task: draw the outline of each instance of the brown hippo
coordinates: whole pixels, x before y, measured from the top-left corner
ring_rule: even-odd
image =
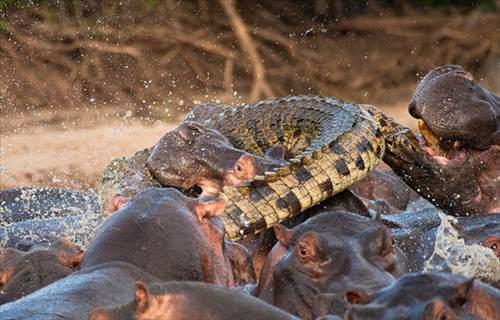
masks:
[[[293,229],[288,229],[281,225],[276,225],[274,229],[279,242],[271,251],[261,273],[259,284],[255,292],[256,296],[286,311],[305,319],[310,319],[329,313],[340,316],[344,311],[344,293],[349,288],[355,286],[371,291],[377,290],[393,282],[394,278],[393,274],[399,274],[403,269],[389,229],[377,221],[351,213],[343,212],[325,212],[311,218]]]
[[[401,144],[399,152],[386,152],[384,159],[401,178],[416,191],[449,214],[458,215],[493,213],[500,213],[500,149],[500,98],[480,86],[473,78],[471,74],[465,71],[459,66],[441,66],[434,69],[425,76],[417,87],[409,107],[410,114],[417,119],[422,136],[419,147],[412,144]]]
[[[4,320],[33,319],[41,320],[58,319],[87,320],[91,311],[102,306],[113,306],[126,304],[134,298],[134,282],[139,281],[149,284],[161,281],[130,264],[120,262],[111,262],[76,272],[13,302],[0,305],[0,319]]]
[[[216,131],[206,128],[195,122],[185,121],[175,129],[165,134],[155,146],[138,152],[130,158],[121,158],[113,160],[104,171],[101,178],[100,203],[104,211],[113,212],[125,203],[127,198],[149,187],[175,187],[187,190],[194,188],[201,188],[201,196],[213,195],[221,191],[223,186],[240,185],[250,181],[256,176],[281,165],[283,161],[260,157],[235,148],[231,144],[226,138]]]
[[[249,261],[245,256],[246,250],[237,244],[226,243],[224,239],[224,230],[222,221],[218,216],[224,211],[224,203],[222,199],[201,199],[189,198],[174,188],[150,188],[133,197],[131,201],[104,222],[89,245],[82,260],[80,267],[84,269],[112,261],[121,261],[133,264],[163,281],[176,280],[209,282],[226,286],[234,286],[235,280],[232,264]],[[234,270],[240,278],[250,266],[240,266]],[[245,274],[247,278],[252,276]]]
[[[30,247],[28,251],[23,251],[12,248],[8,248],[1,253],[0,257],[0,304],[16,300],[37,290],[51,283],[72,273],[78,266],[83,254],[81,250],[73,244],[66,240],[53,238],[51,242],[47,243],[36,244]]]
[[[377,319],[382,320],[447,320],[464,319],[491,320],[500,318],[500,291],[479,281],[461,276],[444,273],[434,274],[406,274],[390,286],[372,294],[357,290],[348,291],[346,295],[347,300],[352,304],[344,316],[347,320]]]
[[[353,192],[364,201],[365,205],[376,213],[387,214],[403,211],[407,208],[409,204],[419,199],[420,197],[417,193],[410,188],[398,177],[390,170],[384,170],[375,168],[364,178],[349,188]]]
[[[145,320],[149,319],[164,320],[170,319],[183,320],[198,320],[266,319],[273,320],[298,319],[298,318],[264,302],[254,297],[225,288],[214,285],[198,282],[169,282],[162,284],[156,284],[149,287],[139,281],[135,285],[135,298],[128,304],[110,309],[100,308],[93,311],[88,320],[117,320],[128,319]]]
[[[329,198],[315,206],[306,210],[299,215],[292,217],[282,223],[289,228],[294,227],[305,221],[311,217],[326,211],[334,212],[343,211],[352,212],[363,216],[370,217],[370,213],[367,208],[362,199],[349,190],[345,190]],[[253,267],[258,278],[260,276],[260,272],[264,264],[268,254],[276,243],[277,241],[273,229],[269,229],[257,235],[248,237],[239,242],[251,251]]]

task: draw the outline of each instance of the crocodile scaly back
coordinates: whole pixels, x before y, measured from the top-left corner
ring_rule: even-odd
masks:
[[[236,147],[258,155],[263,155],[267,149],[275,145],[282,145],[288,150],[287,159],[289,164],[257,177],[247,187],[225,187],[221,195],[226,200],[226,211],[223,217],[227,237],[231,240],[238,240],[248,234],[256,233],[293,216],[346,189],[367,175],[379,162],[385,151],[385,142],[379,125],[365,109],[370,106],[347,103],[336,98],[309,96],[297,96],[261,101],[257,103],[238,106],[206,105],[199,106],[186,116],[186,120],[194,121],[220,132]]]

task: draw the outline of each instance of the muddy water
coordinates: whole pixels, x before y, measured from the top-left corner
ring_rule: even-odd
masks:
[[[86,247],[98,226],[103,219],[98,207],[96,194],[49,188],[27,188],[25,189],[18,189],[12,194],[3,193],[0,199],[0,249],[22,242],[39,242],[54,236],[68,239],[82,248]]]

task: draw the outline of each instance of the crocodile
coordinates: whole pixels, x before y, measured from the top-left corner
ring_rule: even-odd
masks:
[[[208,128],[216,130],[224,136],[237,148],[261,156],[271,147],[281,144],[286,150],[286,164],[257,176],[245,186],[225,186],[220,195],[226,202],[226,209],[222,216],[227,239],[237,241],[248,235],[257,233],[291,217],[346,189],[367,175],[380,161],[384,154],[386,145],[383,130],[393,132],[391,124],[379,110],[372,106],[345,102],[333,97],[303,96],[293,96],[266,100],[238,106],[214,104],[197,105],[186,117],[184,121],[194,121]],[[102,177],[101,199],[109,197],[111,191],[122,179],[127,179],[131,182],[138,181],[141,188],[148,186],[158,186],[158,182],[143,161],[130,161],[125,158],[121,158],[112,162],[105,170]],[[140,158],[145,159],[151,148],[137,153]]]

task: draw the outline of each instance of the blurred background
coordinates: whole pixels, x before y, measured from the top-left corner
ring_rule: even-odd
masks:
[[[418,80],[436,65],[460,64],[496,95],[500,93],[500,1],[490,0],[469,1],[433,0],[403,1],[284,0],[280,1],[209,0],[79,1],[72,0],[44,1],[0,0],[0,188],[27,185],[61,186],[85,190],[96,186],[96,180],[104,166],[114,157],[131,155],[136,151],[150,146],[177,123],[194,104],[207,102],[245,103],[276,96],[307,94],[332,95],[348,101],[373,104],[414,129],[414,122],[407,114],[407,105]]]

